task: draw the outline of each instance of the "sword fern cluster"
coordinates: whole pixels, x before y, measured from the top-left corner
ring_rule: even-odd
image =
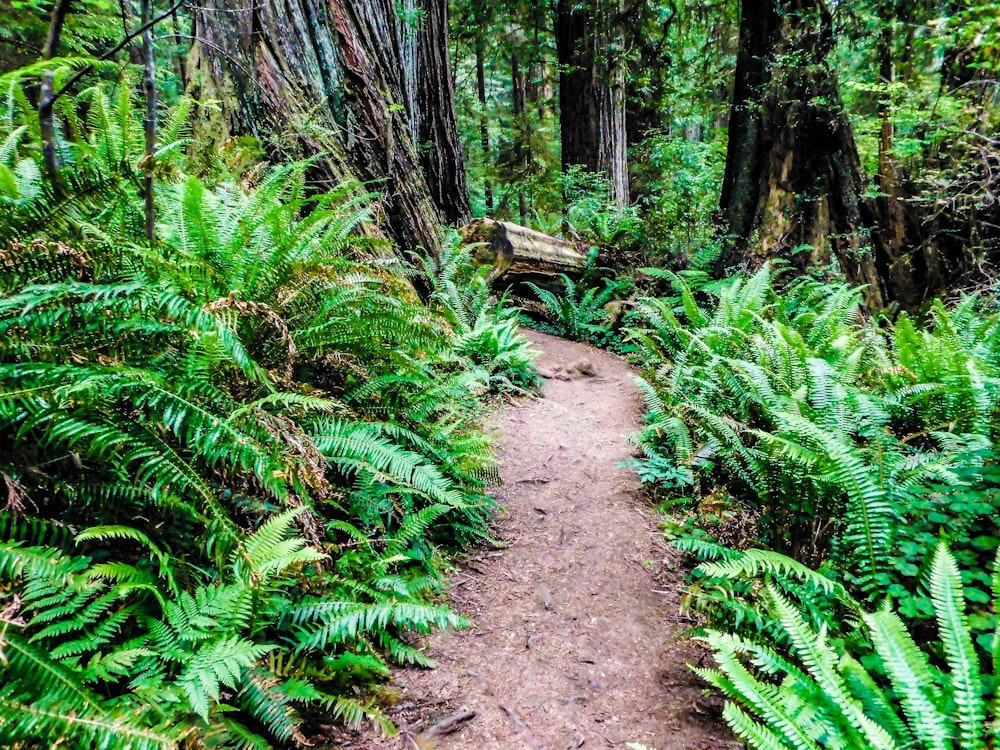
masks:
[[[906,316],[866,323],[859,319],[859,294],[846,286],[803,280],[778,288],[768,267],[751,277],[724,282],[711,305],[703,305],[682,277],[670,276],[678,296],[642,301],[629,337],[638,345],[645,372],[639,383],[648,409],[648,427],[637,437],[651,471],[666,463],[681,493],[730,498],[729,503],[755,512],[762,542],[804,560],[819,563],[834,550],[844,570],[866,593],[884,590],[897,532],[918,495],[933,483],[960,484],[968,479],[964,468],[993,445],[1000,402],[1000,318],[980,313],[972,296],[950,311],[938,301],[931,308],[927,327]]]
[[[462,619],[436,603],[439,548],[483,536],[492,507],[484,486],[497,478],[488,438],[481,430],[482,399],[495,384],[491,373],[468,361],[464,336],[448,317],[422,304],[386,249],[357,237],[356,228],[373,218],[355,185],[317,196],[305,191],[306,163],[275,168],[242,185],[223,174],[201,179],[185,171],[183,110],[172,120],[157,158],[157,243],[144,242],[140,187],[142,145],[125,82],[113,98],[100,86],[87,92],[86,120],[61,119],[62,194],[43,178],[28,102],[11,81],[0,123],[0,511],[0,744],[138,748],[291,746],[306,743],[301,716],[316,713],[353,723],[380,715],[357,691],[368,681],[386,676],[388,660],[427,663],[406,633],[460,625]]]
[[[696,569],[686,600],[706,618],[701,634],[716,655],[717,670],[695,670],[729,698],[724,718],[750,747],[769,750],[835,748],[924,748],[976,750],[997,746],[997,578],[989,572],[997,545],[995,444],[1000,410],[1000,319],[973,296],[949,306],[935,300],[922,321],[906,315],[861,320],[857,290],[801,278],[784,284],[767,266],[752,277],[713,282],[697,289],[677,275],[653,270],[674,286],[675,295],[641,302],[630,334],[645,369],[640,384],[648,409],[648,425],[639,436],[641,470],[674,495],[687,495],[698,507],[697,529],[676,543],[705,562]],[[707,523],[708,515],[753,518],[740,534],[705,539],[723,526]]]
[[[537,355],[519,330],[517,309],[511,306],[508,294],[496,297],[492,291],[490,267],[477,267],[472,258],[473,245],[459,246],[459,236],[455,232],[447,243],[441,258],[424,260],[423,277],[431,289],[431,303],[437,306],[457,331],[454,351],[468,368],[482,372],[493,394],[522,394],[535,392],[540,388],[541,379],[532,362]]]
[[[968,617],[960,570],[946,545],[940,544],[930,557],[925,583],[933,602],[934,634],[909,628],[889,602],[872,612],[848,594],[841,584],[781,557],[752,551],[723,562],[702,565],[705,574],[725,578],[754,578],[762,591],[761,602],[777,631],[775,639],[709,630],[702,639],[715,651],[718,668],[694,670],[728,698],[723,715],[734,730],[753,750],[819,750],[823,748],[898,750],[984,750],[1000,746],[1000,701],[997,689],[997,666],[1000,661],[1000,631],[990,632],[984,654],[977,653]],[[812,623],[802,602],[795,600],[804,584],[837,599],[843,613],[839,621]],[[1000,605],[1000,579],[993,564],[993,607]]]

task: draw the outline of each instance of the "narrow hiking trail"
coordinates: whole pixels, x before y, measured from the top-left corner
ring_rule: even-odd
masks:
[[[463,560],[449,582],[452,607],[468,616],[472,626],[465,631],[433,634],[427,641],[427,653],[440,664],[435,670],[403,669],[396,673],[397,704],[389,713],[404,732],[396,738],[356,737],[341,747],[499,750],[625,747],[631,741],[664,750],[703,750],[740,746],[702,708],[702,689],[684,664],[699,659],[701,652],[678,640],[681,573],[674,570],[678,555],[665,545],[642,501],[635,472],[620,466],[632,451],[626,436],[639,428],[641,415],[632,373],[624,361],[603,351],[527,330],[534,347],[543,353],[536,362],[546,378],[543,398],[521,401],[502,410],[497,417],[503,485],[495,494],[503,510],[495,533],[507,546],[499,550],[479,550]],[[465,709],[476,712],[454,732],[436,736],[427,729]]]

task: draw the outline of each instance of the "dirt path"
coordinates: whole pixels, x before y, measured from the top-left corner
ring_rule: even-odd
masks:
[[[672,571],[676,557],[664,545],[640,499],[635,473],[619,465],[631,454],[626,435],[639,427],[637,394],[626,363],[606,353],[539,333],[527,332],[536,348],[543,351],[537,365],[548,375],[542,399],[517,403],[498,414],[503,483],[496,495],[506,512],[496,533],[510,546],[500,551],[480,551],[464,561],[452,579],[449,593],[453,606],[470,617],[471,629],[433,635],[427,645],[428,653],[440,663],[436,670],[402,670],[396,675],[400,698],[392,714],[405,735],[389,740],[361,739],[356,747],[498,750],[626,747],[632,741],[664,750],[706,750],[733,746],[725,732],[702,710],[700,686],[683,665],[701,656],[692,646],[677,642],[680,574]],[[464,707],[477,714],[456,732],[431,740],[413,737]],[[571,364],[587,361],[592,374],[564,378]]]

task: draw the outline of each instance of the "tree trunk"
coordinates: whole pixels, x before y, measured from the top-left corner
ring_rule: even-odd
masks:
[[[454,100],[454,88],[449,53],[448,0],[422,0],[423,15],[417,40],[417,111],[411,113],[411,118],[416,124],[416,141],[426,181],[442,221],[451,224],[460,224],[469,220],[471,213],[464,160],[458,136]]]
[[[144,176],[143,186],[145,223],[145,238],[152,243],[155,237],[154,162],[157,134],[157,113],[158,101],[152,25],[152,0],[142,0],[141,21],[144,28],[142,39],[143,76],[142,87],[146,106],[144,121],[144,158],[143,162]]]
[[[773,38],[779,22],[774,0],[742,0],[739,41],[733,97],[729,121],[727,156],[721,196],[721,205],[726,217],[730,234],[735,239],[738,251],[742,254],[746,252],[746,244],[753,231],[760,190],[760,162],[764,157],[765,135],[762,131],[762,115],[760,107],[768,80],[768,58],[772,54]]]
[[[560,75],[560,100],[562,159],[564,173],[574,166],[582,166],[589,171],[602,174],[609,180],[612,200],[623,208],[628,203],[628,183],[626,147],[624,68],[611,47],[621,46],[620,31],[617,27],[618,2],[607,8],[607,0],[590,5],[580,4],[572,0],[559,0],[556,9],[555,33]]]
[[[527,176],[528,168],[530,161],[530,148],[526,114],[526,101],[527,93],[525,76],[521,66],[518,45],[514,45],[511,50],[511,62],[512,108],[514,136],[513,151],[514,170],[518,176],[518,189],[517,193],[518,207],[518,213],[521,223],[526,223],[528,210],[523,181]]]
[[[479,115],[480,141],[483,156],[484,172],[485,205],[488,213],[492,213],[494,208],[493,186],[491,176],[492,160],[487,107],[485,68],[485,41],[482,35],[482,30],[477,29],[475,43],[475,54],[477,85],[477,94],[481,110]]]
[[[571,242],[526,227],[506,222],[502,223],[489,219],[476,219],[461,229],[464,242],[481,245],[474,253],[475,260],[480,264],[492,266],[491,280],[501,280],[505,285],[545,279],[552,283],[562,273],[578,278],[586,269],[587,259]]]
[[[676,0],[665,0],[664,2],[653,4],[642,2],[634,4],[623,20],[623,29],[627,35],[627,44],[633,51],[636,59],[635,68],[640,74],[629,79],[626,96],[627,143],[631,147],[639,144],[651,133],[666,124],[662,107],[665,92],[670,90],[666,83],[672,64],[672,27],[678,15]],[[676,40],[673,44],[683,44],[683,40]]]
[[[598,171],[607,176],[611,185],[611,198],[619,208],[627,207],[629,200],[629,189],[627,148],[625,69],[621,59],[612,50],[624,48],[623,36],[617,18],[621,10],[621,2],[617,0],[608,6],[597,4],[603,11],[601,19],[597,25],[594,55],[596,66],[594,93],[599,118],[598,131]]]
[[[740,42],[722,204],[737,253],[752,264],[774,257],[785,257],[801,269],[825,267],[834,259],[848,282],[865,285],[865,304],[872,310],[883,307],[887,258],[874,233],[875,212],[864,196],[865,182],[851,125],[843,106],[835,75],[826,61],[833,45],[832,20],[823,0],[743,0]],[[750,247],[753,236],[758,237],[756,247]]]
[[[879,215],[880,234],[887,257],[887,277],[885,281],[890,296],[905,308],[912,309],[922,301],[926,270],[916,268],[917,255],[908,251],[906,219],[902,199],[902,191],[894,148],[895,135],[890,100],[890,88],[895,80],[895,68],[893,59],[894,37],[894,21],[897,15],[896,0],[891,0],[883,5],[878,41],[879,66],[879,83],[883,87],[879,101],[879,114],[881,122],[876,183],[879,195],[875,202]]]
[[[253,135],[272,152],[291,157],[317,157],[311,176],[319,185],[328,187],[355,178],[382,192],[385,228],[404,252],[414,252],[421,248],[436,256],[441,249],[440,217],[462,217],[468,213],[463,174],[447,174],[448,170],[464,171],[457,147],[452,86],[443,86],[436,94],[436,104],[422,103],[420,80],[439,80],[448,75],[447,40],[431,38],[444,32],[436,0],[429,0],[423,17],[427,28],[417,35],[416,72],[406,76],[405,28],[394,0],[206,0],[193,10],[197,32],[189,63],[189,77],[196,99],[222,101],[222,114],[203,113],[198,141],[221,144],[234,135]],[[431,168],[419,152],[413,135],[427,134],[429,141],[420,145],[429,155],[442,149],[447,155]],[[424,126],[420,121],[428,109],[427,114],[439,119]],[[439,48],[422,54],[420,46]]]

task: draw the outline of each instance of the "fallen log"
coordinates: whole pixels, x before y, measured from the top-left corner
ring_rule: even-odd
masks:
[[[546,282],[539,285],[548,286],[560,274],[564,273],[572,277],[580,276],[585,270],[587,259],[571,242],[519,225],[482,218],[468,223],[461,231],[465,244],[484,243],[472,253],[476,262],[493,267],[489,278],[494,282],[501,280],[504,285],[518,284],[525,281]]]

